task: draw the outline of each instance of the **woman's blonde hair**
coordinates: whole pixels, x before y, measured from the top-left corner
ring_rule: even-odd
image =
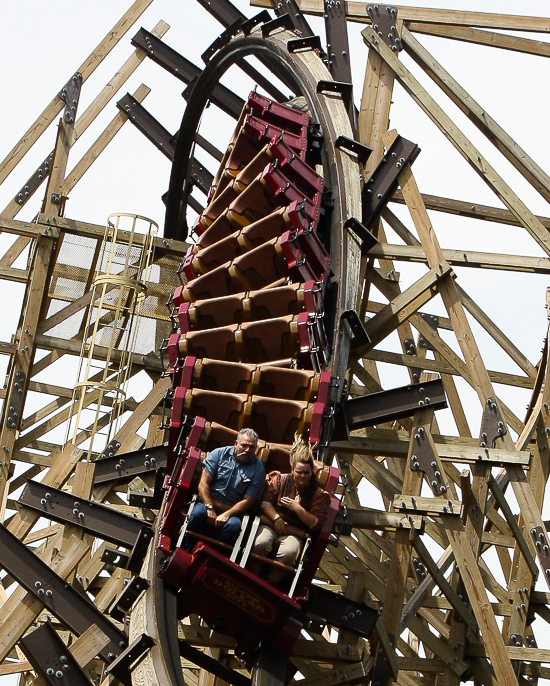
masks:
[[[309,464],[309,465],[313,474],[314,469],[314,456],[312,446],[304,440],[302,436],[295,433],[294,442],[290,450],[290,461],[291,467],[293,470],[298,463]]]

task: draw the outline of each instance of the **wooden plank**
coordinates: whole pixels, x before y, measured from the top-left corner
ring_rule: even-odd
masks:
[[[523,255],[509,255],[460,250],[442,249],[442,256],[452,265],[463,267],[491,269],[516,272],[521,273],[546,274],[550,273],[550,259],[541,257],[531,257]],[[384,243],[379,243],[369,250],[369,256],[380,258],[411,262],[425,263],[427,259],[421,246],[407,246]]]
[[[481,204],[456,200],[424,193],[422,193],[422,197],[427,208],[434,211],[443,212],[485,221],[500,223],[513,226],[522,226],[521,222],[508,210]],[[400,204],[405,203],[401,192],[398,188],[392,197],[391,201]],[[535,215],[539,222],[548,229],[550,229],[550,218],[539,215]]]
[[[36,329],[40,317],[48,275],[54,244],[50,239],[40,238],[37,242],[36,250],[32,261],[32,276],[25,291],[21,324],[15,339],[18,349],[14,356],[7,383],[7,398],[21,390],[20,395],[23,408],[29,376],[36,349]],[[6,421],[1,428],[0,435],[0,443],[3,447],[3,461],[0,470],[0,503],[4,500],[10,461],[15,445],[18,431],[17,426],[8,426]],[[21,389],[18,382],[19,374],[23,374],[25,381]]]
[[[82,84],[88,78],[152,2],[152,0],[136,0],[123,16],[84,62],[76,71],[82,75]],[[0,164],[0,185],[4,181],[19,162],[47,128],[55,119],[64,107],[64,102],[56,95],[20,140]]]
[[[414,100],[480,176],[515,216],[534,239],[546,253],[550,255],[550,238],[547,231],[507,184],[502,179],[488,162],[441,108],[403,64],[397,59],[392,51],[383,42],[378,40],[372,29],[366,29],[362,34],[366,44],[376,50],[393,69],[399,82]]]
[[[397,365],[402,367],[415,368],[422,366],[424,372],[433,372],[444,375],[460,375],[456,368],[441,359],[433,360],[424,357],[420,363],[417,357],[376,349],[364,353],[363,359]],[[497,372],[489,369],[488,372],[491,382],[521,388],[532,389],[533,380],[529,377],[501,372]],[[366,389],[362,386],[353,382],[350,387],[350,393],[353,397],[365,395]]]
[[[435,9],[396,5],[398,16],[401,20],[485,28],[500,29],[546,33],[550,32],[547,18],[517,15],[497,14],[457,10]],[[365,11],[365,4],[361,2],[346,0],[346,15],[349,21],[371,24],[370,17]],[[302,12],[318,16],[323,16],[323,0],[297,0],[298,5]],[[251,0],[251,6],[273,8],[277,0]]]
[[[511,35],[461,26],[411,21],[406,26],[411,33],[417,33],[434,36],[481,45],[534,55],[550,57],[550,44],[542,41]]]
[[[446,528],[460,573],[466,589],[472,610],[479,625],[488,654],[499,682],[511,685],[517,684],[517,679],[510,663],[506,649],[490,603],[488,599],[483,580],[478,566],[478,562],[471,548],[470,543],[462,526],[458,524],[454,518],[447,518]]]

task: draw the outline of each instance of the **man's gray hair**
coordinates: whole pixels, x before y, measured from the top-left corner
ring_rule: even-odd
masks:
[[[252,429],[248,428],[243,428],[238,432],[237,436],[237,440],[238,440],[242,437],[240,436],[246,435],[255,440],[256,443],[258,443],[259,437],[257,433]]]

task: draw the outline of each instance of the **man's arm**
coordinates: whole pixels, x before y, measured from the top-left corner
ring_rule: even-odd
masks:
[[[257,502],[258,500],[248,495],[245,495],[242,500],[233,505],[224,512],[220,514],[216,517],[216,526],[223,526],[231,516],[236,516],[240,517],[252,508]]]
[[[210,490],[210,486],[213,480],[213,476],[203,469],[199,483],[198,490],[199,497],[201,501],[205,506],[212,505],[212,499]],[[216,513],[214,508],[209,508],[207,511],[208,520],[214,525],[216,521]]]

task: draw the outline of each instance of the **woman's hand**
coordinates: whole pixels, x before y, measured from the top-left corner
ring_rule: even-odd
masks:
[[[287,497],[283,497],[280,499],[280,503],[295,513],[299,513],[303,509],[297,500]]]

